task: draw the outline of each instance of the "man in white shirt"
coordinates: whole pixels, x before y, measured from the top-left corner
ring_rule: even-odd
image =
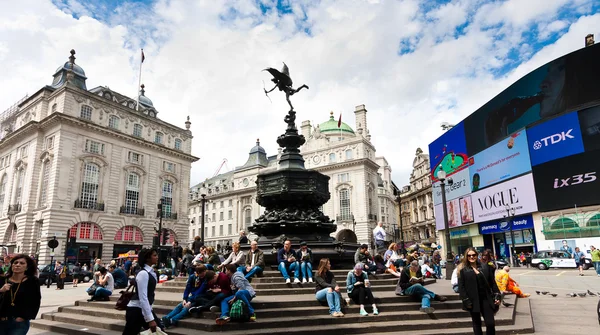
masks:
[[[435,276],[435,271],[431,268],[429,264],[430,264],[428,259],[425,259],[424,262],[425,263],[421,266],[421,270],[423,277],[430,278]]]
[[[98,271],[99,273],[99,277],[97,283],[100,287],[97,288],[94,295],[87,302],[96,301],[109,301],[109,296],[111,296],[114,289],[114,279],[109,271],[104,267],[100,267]]]
[[[451,279],[451,283],[453,291],[456,293],[458,293],[458,270],[457,272],[458,267],[455,267],[452,273]]]
[[[373,231],[373,237],[375,241],[376,248],[376,252],[378,253],[384,250],[385,250],[385,243],[386,233],[384,229],[382,227],[383,223],[381,222],[380,221]]]

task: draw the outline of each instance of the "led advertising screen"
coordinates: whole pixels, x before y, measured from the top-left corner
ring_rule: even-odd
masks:
[[[474,222],[474,217],[471,199],[471,195],[447,201],[447,205],[448,223],[450,228],[455,228],[460,226],[469,224]],[[434,211],[436,222],[436,229],[441,230],[445,229],[443,218],[443,208],[442,204],[434,206]]]
[[[437,174],[442,168],[446,173],[447,177],[467,167],[468,163],[468,157],[466,153],[466,146],[464,130],[464,124],[461,122],[449,130],[436,140],[429,145],[431,179],[433,183],[438,181]]]
[[[445,190],[446,194],[446,201],[451,200],[462,196],[467,194],[471,192],[471,185],[470,181],[469,168],[466,168],[453,174],[449,179],[452,179],[452,185],[446,184]],[[441,204],[442,202],[440,182],[433,183],[433,195],[434,205]]]
[[[579,122],[579,118],[577,112],[573,112],[556,118],[527,129],[527,136],[529,144],[529,151],[531,159],[531,165],[533,166],[547,162],[556,159],[580,153],[584,151],[584,149]]]
[[[600,150],[600,106],[596,106],[585,109],[578,112],[580,128],[581,128],[583,142],[585,151],[591,151]]]
[[[597,83],[600,76],[600,67],[597,62],[600,57],[600,45],[595,45],[580,49],[544,65],[526,75],[510,86],[465,119],[464,123],[467,148],[467,153],[472,156],[495,144],[514,132],[540,120],[553,117],[566,112],[575,110],[583,104],[600,99],[600,91]]]
[[[600,181],[598,177],[600,173],[600,161],[598,152],[586,152],[542,164],[534,167],[533,170],[538,206],[540,211],[548,211],[599,204],[600,202]]]
[[[489,148],[475,155],[469,159],[469,169],[472,191],[474,192],[486,187],[496,184],[523,174],[529,172],[531,168],[527,138],[525,131],[521,130]]]
[[[514,214],[519,215],[536,212],[538,208],[536,201],[536,194],[532,174],[528,174],[487,188],[471,194],[474,217],[476,223],[479,223],[503,218],[507,215],[506,206],[514,209]]]
[[[534,229],[534,222],[533,218],[531,214],[526,215],[517,217],[514,217],[510,220],[504,219],[487,222],[479,225],[479,230],[481,234],[490,234],[510,232],[511,226],[513,230]]]

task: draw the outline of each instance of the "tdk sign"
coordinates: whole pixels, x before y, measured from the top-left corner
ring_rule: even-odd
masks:
[[[584,152],[584,148],[579,123],[577,112],[573,112],[553,119],[526,130],[530,149],[530,155],[532,166],[542,164],[546,162],[565,157]]]

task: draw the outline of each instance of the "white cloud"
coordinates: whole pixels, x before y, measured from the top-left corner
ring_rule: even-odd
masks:
[[[305,83],[311,88],[293,97],[299,120],[326,121],[330,111],[343,112],[343,120],[354,127],[354,105],[367,104],[369,127],[379,155],[385,155],[394,168],[394,180],[400,185],[407,183],[416,146],[426,150],[429,142],[441,135],[440,121],[458,122],[521,76],[552,59],[582,47],[584,36],[600,27],[600,14],[584,17],[594,8],[589,0],[525,1],[508,1],[485,4],[478,0],[455,1],[423,12],[423,2],[415,0],[397,1],[291,1],[293,15],[281,15],[273,9],[263,16],[255,1],[159,1],[150,8],[127,3],[113,12],[102,13],[103,23],[91,18],[90,8],[71,0],[69,9],[61,11],[47,1],[24,0],[3,3],[0,14],[0,70],[8,80],[0,81],[0,109],[6,108],[26,93],[31,93],[50,82],[54,70],[66,61],[71,48],[77,49],[77,63],[86,70],[89,88],[102,84],[129,96],[135,95],[140,45],[146,52],[143,79],[149,96],[165,121],[181,126],[190,114],[194,134],[193,153],[202,159],[193,166],[192,183],[213,175],[223,158],[228,158],[230,167],[243,164],[257,136],[269,155],[277,152],[276,137],[284,131],[283,117],[287,109],[285,99],[275,91],[271,96],[272,104],[264,95],[262,86],[270,83],[268,74],[260,71],[266,67],[280,68],[283,60],[288,64],[296,86]],[[527,61],[499,78],[495,72],[513,61],[506,57],[514,49],[519,50]],[[548,45],[537,53],[525,34],[535,28]],[[576,9],[583,13],[574,18],[559,18],[561,11]],[[410,41],[414,52],[398,55],[403,40]],[[78,20],[69,15],[68,10],[83,15]],[[463,34],[456,34],[456,28],[466,23]]]

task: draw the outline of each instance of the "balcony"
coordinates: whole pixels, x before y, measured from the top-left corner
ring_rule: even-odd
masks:
[[[368,214],[368,220],[377,221],[377,215],[373,214]]]
[[[8,215],[13,215],[18,213],[21,212],[21,204],[11,204],[13,205],[9,205],[8,210]]]
[[[102,202],[89,201],[89,200],[84,201],[77,199],[74,203],[74,208],[91,210],[98,211],[104,211],[106,205]]]
[[[172,213],[163,212],[162,218],[164,219],[177,220],[178,218],[178,217],[177,213],[170,212]],[[156,218],[160,218],[160,211],[157,211]]]
[[[354,216],[351,214],[347,215],[340,215],[336,216],[336,222],[353,222],[354,220]]]
[[[145,209],[143,208],[138,208],[125,206],[121,206],[120,209],[120,214],[126,214],[131,215],[144,216],[145,214]]]

